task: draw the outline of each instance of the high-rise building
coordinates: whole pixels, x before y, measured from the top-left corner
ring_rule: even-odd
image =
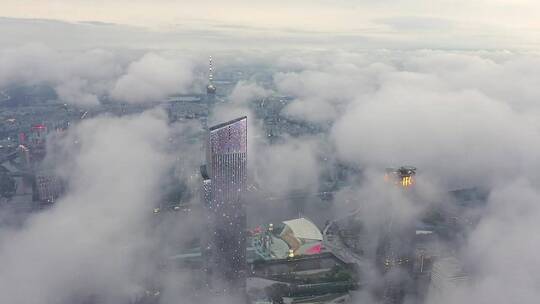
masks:
[[[31,158],[32,162],[37,162],[41,161],[45,157],[46,151],[46,144],[47,128],[44,124],[35,125],[31,128],[30,143],[30,148]]]
[[[31,144],[34,145],[40,145],[45,144],[45,139],[47,132],[47,128],[44,124],[39,124],[37,125],[32,126],[31,131]]]
[[[408,166],[402,166],[398,168],[387,168],[385,175],[385,180],[394,184],[400,186],[404,188],[408,188],[414,185],[415,183],[416,168]]]
[[[433,303],[439,303],[451,296],[455,296],[464,292],[466,287],[469,282],[468,276],[464,269],[464,265],[456,258],[451,256],[437,259],[433,264],[431,274],[431,281],[428,290],[428,302]]]
[[[406,291],[406,287],[408,283],[408,275],[412,269],[412,252],[412,240],[411,236],[414,235],[414,231],[410,231],[409,227],[400,227],[400,229],[391,229],[391,225],[387,224],[386,227],[387,231],[383,232],[377,246],[376,255],[376,259],[377,265],[383,276],[382,297],[383,303],[388,304],[395,304],[402,303]]]
[[[64,184],[57,176],[40,173],[35,176],[36,196],[37,201],[44,203],[54,203],[60,196],[64,190]]]
[[[213,289],[229,292],[242,290],[245,285],[246,273],[246,214],[244,200],[244,196],[246,189],[247,171],[247,117],[242,117],[209,128],[207,147],[207,164],[201,168],[203,179],[203,198],[207,210],[209,231],[207,241],[204,245],[209,275],[209,283]]]
[[[20,132],[18,136],[19,144],[20,145],[25,145],[27,144],[27,140],[26,135],[24,132]]]
[[[25,145],[21,144],[20,144],[18,148],[20,163],[22,167],[25,171],[28,171],[30,169],[31,165],[30,150]]]

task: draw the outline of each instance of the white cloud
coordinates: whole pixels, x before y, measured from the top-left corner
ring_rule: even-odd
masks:
[[[148,231],[151,226],[152,206],[158,196],[160,179],[168,163],[168,157],[162,149],[166,144],[168,131],[163,113],[158,112],[148,112],[138,116],[121,118],[101,117],[85,121],[73,129],[62,142],[60,151],[65,153],[59,166],[70,181],[69,192],[52,208],[32,216],[24,226],[14,231],[2,231],[0,242],[0,258],[6,263],[0,272],[0,301],[4,303],[71,303],[84,301],[96,295],[101,303],[116,303],[123,302],[142,292],[143,282],[154,270],[154,261],[148,255],[154,240],[149,239]],[[74,143],[75,138],[81,144],[78,148]]]
[[[193,69],[193,65],[188,61],[168,59],[153,53],[149,53],[136,62],[131,63],[126,73],[118,79],[111,92],[111,96],[116,99],[132,103],[153,102],[160,101],[166,97],[174,93],[186,93],[194,79]]]
[[[116,50],[91,49],[86,51],[60,51],[41,45],[30,44],[19,47],[8,48],[0,51],[0,88],[4,89],[9,87],[42,84],[50,86],[56,91],[60,102],[86,107],[98,105],[103,97],[110,96],[115,100],[124,102],[137,103],[161,101],[172,93],[186,93],[194,91],[195,83],[195,68],[197,63],[194,59],[174,54],[159,53],[146,53],[139,58],[136,56],[139,52]]]
[[[98,97],[94,94],[85,92],[85,88],[88,83],[86,80],[76,79],[72,79],[67,82],[61,84],[56,87],[55,90],[57,94],[60,101],[64,101],[69,104],[79,104],[87,106],[94,106],[99,105]]]
[[[233,90],[229,96],[228,99],[234,103],[239,104],[245,104],[254,100],[259,99],[266,97],[272,92],[268,90],[255,83],[251,82],[243,81],[239,81],[235,86]]]
[[[42,84],[48,85],[54,88],[61,102],[83,106],[94,106],[98,104],[99,97],[107,93],[112,81],[118,76],[129,57],[122,54],[116,54],[108,51],[97,49],[73,52],[63,52],[49,48],[43,45],[28,44],[19,47],[7,48],[0,52],[0,88],[14,87],[20,86]]]
[[[318,182],[320,171],[317,156],[317,143],[316,139],[303,139],[291,138],[281,143],[270,145],[259,144],[255,153],[256,158],[251,169],[254,173],[254,182],[260,185],[264,192],[267,192],[275,196],[281,196],[285,195],[291,191],[302,191],[308,193],[313,193],[317,192]]]
[[[496,189],[490,198],[485,216],[464,249],[465,256],[476,263],[471,271],[475,281],[466,291],[468,296],[481,303],[504,301],[534,302],[537,297],[537,239],[529,233],[537,229],[538,211],[534,204],[538,199],[540,138],[537,100],[540,96],[536,83],[540,81],[538,55],[509,52],[405,51],[378,51],[287,54],[269,63],[258,57],[254,62],[270,65],[277,62],[274,84],[278,94],[293,95],[296,99],[285,110],[285,114],[313,123],[332,121],[330,136],[287,138],[271,146],[263,135],[262,124],[250,111],[251,101],[273,93],[253,82],[240,82],[226,102],[216,104],[209,123],[217,123],[243,115],[249,115],[249,166],[251,176],[270,193],[297,190],[312,191],[316,189],[321,168],[318,157],[320,150],[335,152],[335,159],[370,169],[364,176],[373,182],[345,193],[339,192],[336,197],[360,205],[360,198],[364,198],[365,218],[378,224],[384,211],[394,207],[403,222],[416,217],[424,206],[416,206],[409,200],[397,205],[404,198],[378,183],[378,174],[383,167],[406,164],[417,166],[420,194],[430,198],[437,190],[480,185]],[[159,115],[146,113],[142,118],[111,119],[103,118],[85,123],[77,129],[84,145],[67,170],[73,178],[73,192],[54,209],[39,215],[12,239],[7,235],[2,240],[11,244],[0,251],[0,256],[12,262],[0,273],[5,297],[13,303],[29,303],[22,295],[9,292],[13,283],[40,280],[53,271],[57,277],[39,286],[45,297],[64,296],[65,282],[72,283],[75,291],[83,284],[74,274],[86,271],[95,282],[103,278],[101,271],[107,266],[116,273],[102,281],[112,286],[90,285],[88,290],[102,292],[112,298],[128,295],[138,287],[137,276],[130,272],[134,259],[118,261],[146,244],[138,235],[130,235],[125,242],[114,242],[126,235],[124,229],[146,223],[142,211],[157,179],[154,165],[161,168],[163,153],[157,147],[164,145],[162,133],[168,132]],[[0,62],[10,73],[0,73],[0,83],[17,82],[33,83],[43,81],[54,84],[65,100],[80,99],[112,90],[116,98],[133,102],[152,101],[189,88],[193,81],[193,64],[164,55],[148,54],[135,61],[127,60],[112,69],[100,72],[87,69],[87,64],[72,64],[67,75],[53,68],[48,75],[42,58],[53,58],[57,64],[62,56],[48,50],[30,56],[26,62],[9,51],[5,53],[23,63],[14,67],[7,58]],[[47,263],[33,262],[32,268],[18,270],[17,265],[31,258],[23,252],[34,252],[43,238],[58,246],[46,247],[42,256]],[[108,55],[101,54],[94,62],[91,67],[107,61]],[[85,227],[91,227],[95,233],[78,237]],[[59,246],[66,240],[75,245],[65,247]],[[108,248],[90,253],[87,248]],[[19,66],[29,68],[23,73],[17,72]],[[514,257],[521,259],[524,263],[513,264]],[[47,265],[62,264],[52,271]],[[95,257],[106,260],[101,264],[94,261]],[[189,154],[197,154],[191,146]],[[80,218],[80,214],[88,214],[88,218]]]
[[[536,206],[540,176],[537,172],[540,136],[538,101],[540,92],[533,83],[538,82],[538,56],[504,51],[492,52],[460,52],[423,50],[406,52],[366,52],[367,62],[354,63],[355,67],[344,72],[330,67],[342,59],[329,60],[324,56],[312,64],[302,63],[316,72],[299,71],[275,77],[277,87],[285,93],[298,97],[287,110],[294,110],[297,117],[311,122],[329,113],[334,123],[330,138],[340,160],[355,163],[368,170],[366,176],[368,180],[357,190],[338,192],[339,202],[362,206],[362,217],[366,222],[373,221],[376,227],[390,208],[398,218],[405,220],[417,217],[424,205],[416,206],[403,197],[393,197],[387,189],[377,184],[377,176],[385,166],[412,165],[418,167],[417,185],[426,197],[425,201],[433,201],[434,193],[462,187],[481,186],[493,189],[480,223],[462,248],[452,243],[452,250],[460,250],[470,276],[470,284],[454,290],[440,303],[477,303],[534,302],[538,295],[537,287],[539,262],[537,258],[538,240],[531,232],[538,229],[539,210]],[[350,80],[356,83],[351,91],[339,85]],[[320,81],[313,81],[313,74],[322,76]],[[370,66],[384,67],[373,71]]]

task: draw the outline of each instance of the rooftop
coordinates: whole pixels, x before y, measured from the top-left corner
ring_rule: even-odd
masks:
[[[227,126],[243,120],[247,119],[247,116],[243,116],[226,122],[215,125],[209,128],[209,131],[212,131],[220,129]]]

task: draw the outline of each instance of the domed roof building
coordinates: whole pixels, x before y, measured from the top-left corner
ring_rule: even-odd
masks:
[[[257,254],[264,259],[281,259],[293,256],[301,256],[317,254],[321,253],[323,236],[318,227],[312,222],[304,217],[283,222],[275,227],[271,223],[265,231],[258,231],[253,238],[253,246]]]

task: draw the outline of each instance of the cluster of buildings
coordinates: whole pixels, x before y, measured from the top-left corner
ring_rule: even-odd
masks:
[[[247,117],[243,116],[214,126],[206,126],[209,107],[219,101],[212,58],[210,58],[208,81],[205,96],[180,96],[170,101],[167,109],[171,122],[183,119],[201,119],[205,130],[205,162],[200,169],[201,220],[205,228],[195,246],[169,258],[166,265],[194,270],[200,277],[194,281],[198,290],[204,290],[216,297],[233,296],[247,303],[343,303],[351,300],[358,291],[366,290],[381,303],[404,303],[406,296],[414,296],[419,302],[427,298],[440,299],[449,290],[467,283],[468,277],[459,260],[454,256],[442,253],[438,244],[439,239],[456,237],[462,227],[473,224],[477,218],[469,211],[483,198],[469,191],[455,191],[449,194],[455,200],[452,206],[433,211],[430,218],[420,223],[415,222],[395,224],[391,210],[373,234],[362,220],[360,209],[343,218],[327,222],[322,229],[305,216],[248,228],[246,205],[248,186]],[[38,124],[19,134],[17,148],[1,156],[0,164],[7,168],[16,180],[18,193],[32,196],[32,201],[41,206],[55,203],[65,190],[65,182],[40,166],[46,155],[46,139],[49,132],[46,124]],[[277,141],[284,132],[293,135],[324,132],[325,125],[312,125],[282,117],[279,112],[292,100],[287,97],[264,98],[253,112],[264,119],[269,142]],[[412,192],[416,183],[416,168],[407,166],[388,168],[384,176],[390,187],[397,187],[405,192]],[[139,106],[105,105],[103,109],[125,114],[142,110]],[[328,193],[338,187],[338,182],[348,176],[328,176]],[[193,206],[179,204],[168,209],[190,214]],[[159,298],[159,291],[153,291],[140,303],[150,303]],[[97,113],[85,111],[76,115],[78,120]],[[340,175],[356,175],[348,168],[339,168]],[[156,207],[153,212],[160,215],[164,208]]]
[[[388,218],[380,223],[374,236],[373,230],[368,230],[361,217],[362,209],[350,214],[344,218],[327,222],[322,230],[306,216],[263,225],[248,230],[246,207],[247,177],[247,117],[240,117],[233,120],[206,128],[206,163],[201,168],[201,198],[205,230],[197,246],[169,258],[169,264],[182,269],[202,270],[198,288],[205,290],[216,296],[233,295],[248,303],[342,303],[352,300],[358,291],[367,291],[381,303],[401,303],[412,297],[419,303],[460,282],[465,282],[468,278],[457,258],[442,251],[438,243],[442,236],[440,227],[446,225],[440,221],[433,222],[425,221],[395,224],[392,212],[388,212]],[[416,180],[416,168],[408,166],[386,169],[384,178],[390,187],[397,187],[406,196],[413,191]],[[259,110],[269,120],[268,131],[279,138],[282,121],[277,112],[288,103],[285,99],[276,100],[266,99],[267,104]],[[207,100],[210,106],[215,101],[216,87],[213,81],[213,69],[211,65],[207,90]],[[444,218],[454,213],[446,211]]]
[[[246,116],[208,128],[207,163],[201,168],[202,184],[202,200],[206,214],[205,220],[207,228],[199,247],[170,258],[172,262],[181,267],[193,267],[205,270],[205,278],[201,288],[207,288],[217,295],[229,294],[242,295],[247,303],[342,303],[352,300],[357,291],[367,290],[382,303],[403,303],[407,297],[413,297],[419,303],[429,298],[439,297],[452,288],[459,288],[469,279],[459,259],[442,251],[438,245],[440,234],[430,225],[414,222],[393,226],[391,216],[377,227],[378,236],[370,235],[361,219],[362,209],[336,221],[328,222],[322,231],[311,221],[304,217],[258,226],[252,229],[246,228],[245,195],[246,190],[247,132]],[[415,183],[416,168],[412,167],[387,168],[385,178],[390,185],[409,191]]]
[[[13,181],[13,195],[5,202],[16,210],[25,211],[31,211],[36,209],[40,209],[54,203],[61,196],[65,189],[65,182],[51,170],[42,165],[46,155],[46,140],[49,133],[47,126],[43,124],[37,124],[32,126],[28,132],[20,132],[18,136],[18,147],[10,149],[10,153],[5,153],[0,160],[0,165],[8,172],[4,177]],[[62,132],[62,129],[55,128],[55,132]]]
[[[326,302],[337,300],[343,301],[349,297],[349,291],[358,288],[358,276],[357,267],[352,263],[345,262],[325,247],[321,230],[307,218],[299,218],[257,227],[250,230],[247,226],[246,201],[247,183],[247,117],[240,117],[224,123],[209,127],[207,131],[206,152],[206,162],[201,168],[201,185],[202,219],[205,227],[197,247],[190,249],[170,258],[169,263],[175,267],[198,269],[203,276],[198,279],[199,287],[218,297],[233,296],[247,303],[290,301],[317,299]]]

